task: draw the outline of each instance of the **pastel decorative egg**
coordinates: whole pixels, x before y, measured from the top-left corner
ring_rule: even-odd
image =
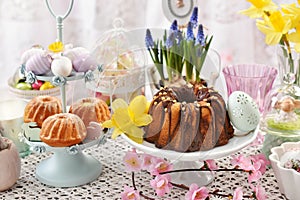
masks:
[[[48,73],[50,70],[50,68],[52,60],[51,56],[45,53],[41,54],[36,54],[30,57],[27,61],[25,65],[26,72],[27,71],[31,71],[35,74],[38,75],[42,75]]]
[[[66,77],[70,75],[72,71],[72,64],[71,60],[67,57],[63,56],[61,56],[54,59],[51,64],[51,69],[54,75],[58,76],[62,76]]]
[[[240,91],[235,91],[229,96],[228,101],[228,111],[229,117],[234,127],[241,131],[247,132],[252,130],[256,128],[259,123],[260,119],[260,113],[257,105],[254,101],[252,97],[250,97],[247,93]]]
[[[89,51],[83,47],[76,47],[74,48],[68,49],[64,51],[64,56],[65,56],[72,60],[72,61],[76,58],[83,55],[88,55],[89,53]]]
[[[77,57],[71,62],[73,63],[73,67],[76,72],[87,72],[88,70],[92,70],[96,69],[97,65],[96,61],[92,56],[88,55],[82,55]]]
[[[24,64],[26,63],[31,56],[38,54],[43,55],[41,54],[45,54],[45,50],[41,49],[43,48],[38,47],[35,47],[31,48],[25,51],[21,56],[21,63]]]

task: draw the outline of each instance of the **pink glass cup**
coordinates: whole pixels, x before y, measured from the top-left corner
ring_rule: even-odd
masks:
[[[266,111],[266,107],[265,103],[267,100],[266,98],[271,90],[275,79],[277,75],[277,69],[271,66],[264,65],[260,64],[239,64],[237,65],[230,65],[223,68],[223,74],[225,78],[227,88],[227,92],[228,96],[234,91],[242,91],[250,95],[255,101],[258,104],[260,112],[262,113]]]

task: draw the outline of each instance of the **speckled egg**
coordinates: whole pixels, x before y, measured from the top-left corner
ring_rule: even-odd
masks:
[[[36,54],[30,57],[27,61],[25,65],[26,72],[27,71],[31,71],[35,74],[38,75],[42,75],[47,73],[51,70],[50,68],[52,60],[51,56],[45,53],[41,54]]]
[[[78,57],[77,57],[72,61],[74,70],[77,72],[87,72],[88,70],[92,70],[96,69],[97,65],[96,61],[92,56],[88,55],[83,55]]]
[[[247,93],[240,91],[235,91],[229,96],[228,101],[228,113],[231,121],[235,128],[241,131],[247,132],[252,130],[256,128],[259,123],[260,119],[260,114],[259,109],[257,105],[254,101],[252,97],[250,97]]]
[[[57,76],[62,76],[66,77],[70,75],[72,71],[72,63],[70,59],[64,56],[62,56],[54,59],[51,64],[51,69],[53,74]]]

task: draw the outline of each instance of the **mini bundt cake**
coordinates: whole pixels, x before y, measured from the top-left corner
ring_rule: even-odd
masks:
[[[65,147],[73,145],[78,144],[84,140],[86,138],[87,132],[86,128],[82,120],[76,115],[69,113],[59,113],[61,114],[56,114],[49,117],[43,122],[42,127],[40,133],[40,137],[41,141],[42,141],[50,146],[57,147]]]
[[[105,121],[110,119],[110,111],[108,105],[102,100],[95,97],[86,97],[88,98],[83,98],[79,100],[70,106],[69,112],[75,114],[80,117],[83,121],[86,127],[88,127],[90,122],[96,122],[101,123]]]
[[[201,84],[194,84],[189,87],[188,86],[176,87],[166,87],[161,89],[154,97],[149,108],[149,114],[152,115],[153,120],[149,125],[144,128],[145,132],[144,139],[150,143],[154,143],[157,148],[159,148],[181,152],[192,152],[202,150],[208,150],[218,146],[224,145],[228,143],[229,139],[233,137],[234,130],[229,120],[229,119],[224,100],[218,92]]]
[[[25,123],[32,122],[36,122],[37,126],[41,128],[43,121],[47,118],[52,115],[57,114],[62,112],[62,107],[60,99],[56,97],[52,96],[37,96],[30,100],[30,101],[26,106],[24,112],[24,121]]]

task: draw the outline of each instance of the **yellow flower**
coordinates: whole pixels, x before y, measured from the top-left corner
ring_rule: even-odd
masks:
[[[266,35],[266,39],[265,40],[267,44],[272,45],[278,44],[283,35],[287,34],[291,27],[291,22],[290,18],[286,16],[282,16],[281,12],[279,11],[275,11],[271,13],[270,14],[270,15],[263,18],[265,20],[257,20],[256,23],[258,29]]]
[[[240,13],[250,17],[251,18],[258,18],[263,16],[264,14],[265,16],[265,12],[268,12],[277,10],[278,6],[275,4],[270,0],[246,0],[252,4],[248,9],[240,11]]]
[[[58,42],[55,42],[49,45],[48,48],[49,50],[55,53],[58,53],[63,51],[64,47],[63,43],[60,41],[56,41]]]
[[[151,116],[147,114],[149,106],[145,97],[145,96],[140,95],[135,98],[130,102],[128,110],[129,111],[129,115],[133,122],[136,126],[144,126],[149,124],[152,120]]]
[[[300,24],[298,24],[297,28],[296,26],[296,31],[289,34],[287,36],[288,41],[293,42],[294,44],[294,48],[296,52],[300,52]]]
[[[294,2],[293,4],[289,4],[281,5],[282,10],[284,14],[285,14],[289,17],[290,17],[292,25],[291,23],[291,26],[292,28],[297,27],[300,22],[300,9]]]
[[[145,96],[139,95],[132,100],[128,106],[126,102],[122,99],[117,99],[112,102],[112,106],[113,114],[110,120],[105,121],[102,126],[106,128],[115,128],[112,134],[112,138],[114,139],[123,133],[133,140],[138,143],[143,143],[143,130],[139,127],[147,125],[152,122],[152,118],[148,113],[147,115],[148,109],[148,105]]]

